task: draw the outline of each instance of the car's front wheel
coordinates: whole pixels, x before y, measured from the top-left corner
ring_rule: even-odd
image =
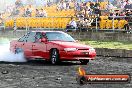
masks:
[[[59,53],[57,49],[53,49],[51,52],[51,58],[50,59],[52,64],[58,64],[59,62]]]
[[[81,64],[84,65],[88,65],[86,64],[90,61],[88,60],[80,60]]]

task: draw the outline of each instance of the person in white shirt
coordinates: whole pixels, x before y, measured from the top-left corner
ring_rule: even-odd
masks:
[[[76,31],[77,29],[77,24],[75,20],[73,19],[75,18],[71,18],[71,22],[70,20],[69,24],[67,24],[66,28],[66,32]]]
[[[66,4],[67,3],[63,2],[63,9],[66,10]]]
[[[39,13],[40,17],[47,17],[47,12],[45,10],[41,9]]]
[[[72,19],[69,23],[69,25],[75,28],[77,28],[77,24],[75,20],[74,19],[73,17]]]
[[[47,13],[44,9],[43,11],[44,17],[47,17]]]

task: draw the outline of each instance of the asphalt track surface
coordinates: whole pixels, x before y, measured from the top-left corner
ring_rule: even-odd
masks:
[[[131,82],[127,84],[89,84],[81,86],[77,83],[76,79],[78,67],[80,66],[80,63],[78,62],[64,62],[59,65],[52,65],[43,61],[29,61],[31,62],[18,63],[14,63],[0,62],[0,88],[132,88],[132,82]],[[82,65],[82,67],[88,72],[86,73],[97,74],[127,74],[125,73],[132,75],[132,58],[122,58],[104,57],[97,57],[96,60],[90,61],[88,65]]]

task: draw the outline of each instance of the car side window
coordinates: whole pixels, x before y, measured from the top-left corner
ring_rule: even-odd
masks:
[[[28,34],[26,34],[17,41],[21,42],[26,42],[28,37]]]
[[[26,41],[29,42],[35,42],[35,37],[36,33],[34,32],[30,32],[28,37]]]
[[[42,37],[42,33],[41,32],[37,32],[35,38],[37,39],[41,39]]]
[[[45,37],[41,32],[37,32],[35,37],[36,41],[34,42],[39,42],[39,39],[41,39]]]

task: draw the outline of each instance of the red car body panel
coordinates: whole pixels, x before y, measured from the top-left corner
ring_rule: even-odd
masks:
[[[91,59],[91,60],[95,59],[96,55],[96,51],[91,47],[87,45],[80,44],[76,42],[71,42],[59,41],[55,41],[39,42],[20,42],[16,40],[15,41],[11,41],[10,45],[10,49],[12,52],[16,52],[15,51],[16,48],[20,48],[23,49],[25,57],[28,58],[44,58],[45,60],[49,60],[50,56],[50,50],[53,49],[57,49],[59,52],[60,60],[64,61],[67,60],[73,61],[83,59]],[[77,48],[77,50],[75,51],[65,51],[64,48]],[[42,31],[41,33],[46,33],[46,31]],[[52,32],[54,32],[53,30]]]

